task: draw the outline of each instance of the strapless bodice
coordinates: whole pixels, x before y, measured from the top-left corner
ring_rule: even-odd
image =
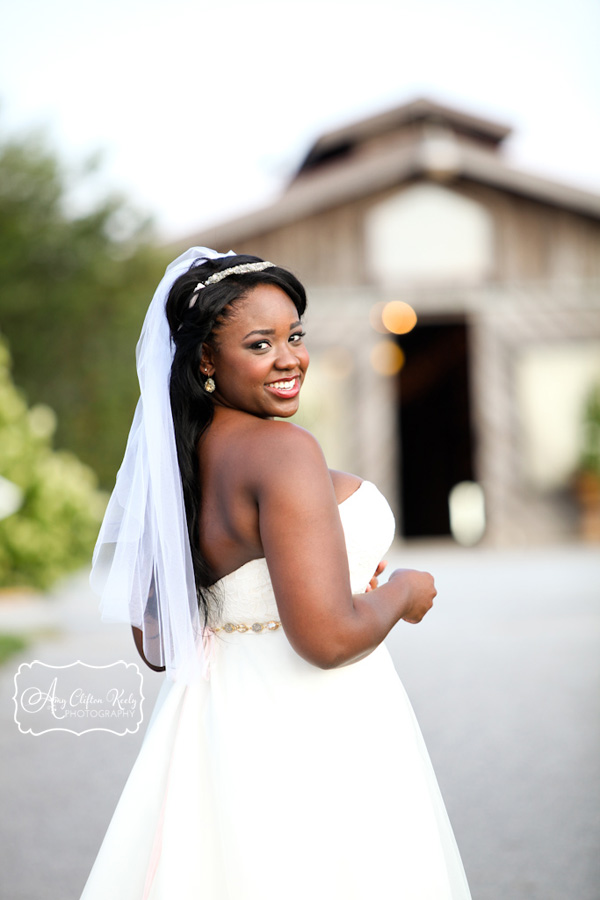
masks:
[[[385,498],[371,482],[363,481],[355,492],[338,506],[344,532],[348,556],[352,593],[360,593],[364,591],[382,557],[390,546],[394,535],[395,525],[393,514]],[[220,603],[219,623],[228,622],[235,624],[270,621],[278,618],[277,606],[265,557],[250,561],[219,580],[215,586]]]

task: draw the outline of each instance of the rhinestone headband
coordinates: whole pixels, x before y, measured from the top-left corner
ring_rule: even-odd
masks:
[[[195,287],[190,300],[188,309],[191,309],[196,303],[198,293],[207,286],[217,283],[230,275],[237,274],[243,274],[262,271],[268,268],[275,267],[275,264],[266,261],[252,263],[242,264],[225,269],[210,276],[204,283],[200,282]]]

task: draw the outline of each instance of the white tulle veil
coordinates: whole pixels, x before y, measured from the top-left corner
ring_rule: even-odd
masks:
[[[168,677],[188,683],[203,677],[205,670],[202,634],[169,394],[169,379],[174,350],[165,311],[166,300],[173,284],[196,260],[221,258],[235,253],[221,254],[207,248],[193,246],[169,265],[155,293],[145,318],[136,353],[140,393],[124,456],[94,550],[90,580],[93,590],[101,596],[100,608],[103,621],[128,623],[142,630],[144,655],[152,665],[166,668]]]

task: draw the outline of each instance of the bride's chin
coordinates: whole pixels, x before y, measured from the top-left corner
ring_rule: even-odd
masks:
[[[277,411],[273,414],[272,418],[287,418],[291,417],[297,413],[299,409],[300,403],[296,402],[291,406],[284,410]]]

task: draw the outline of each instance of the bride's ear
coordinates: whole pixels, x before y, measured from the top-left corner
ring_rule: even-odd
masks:
[[[203,344],[199,369],[202,376],[209,377],[215,373],[214,360],[214,356],[212,348],[209,345]]]

